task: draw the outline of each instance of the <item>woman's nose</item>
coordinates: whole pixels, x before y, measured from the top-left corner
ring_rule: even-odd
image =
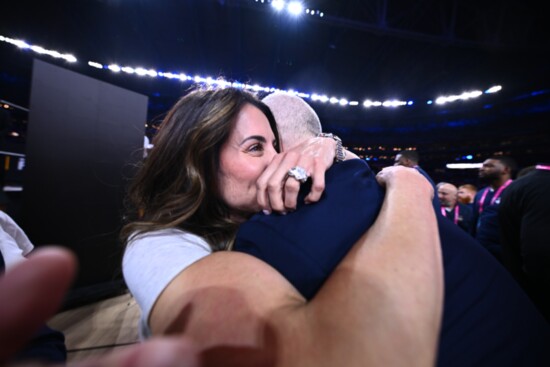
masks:
[[[275,149],[274,147],[270,147],[266,152],[266,158],[267,158],[270,163],[273,159],[278,153]]]

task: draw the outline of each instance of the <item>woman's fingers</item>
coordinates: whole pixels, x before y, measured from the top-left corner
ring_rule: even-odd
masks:
[[[288,175],[289,171],[296,166],[303,169],[312,182],[311,190],[306,197],[305,202],[311,203],[319,200],[325,188],[325,172],[333,163],[335,152],[335,143],[333,139],[327,138],[312,138],[291,149],[276,156],[258,180],[257,185],[258,192],[257,196],[260,207],[267,212],[275,211],[284,212],[295,210],[301,181]]]
[[[264,171],[257,181],[257,192],[258,202],[262,210],[269,212],[273,211],[277,211],[281,212],[285,210],[284,201],[284,191],[283,187],[287,178],[288,170],[292,168],[297,159],[296,154],[287,154],[283,153],[276,156]]]

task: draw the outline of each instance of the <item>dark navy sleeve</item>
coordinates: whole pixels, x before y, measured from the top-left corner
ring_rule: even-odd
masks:
[[[236,238],[234,250],[248,253],[259,258],[272,266],[284,276],[308,299],[313,296],[355,243],[374,222],[380,210],[384,196],[384,190],[377,182],[373,173],[365,162],[360,160],[350,160],[334,166],[327,172],[325,192],[319,202],[305,206],[301,197],[296,211],[283,215],[274,214],[270,215],[257,214],[241,226]],[[308,190],[307,185],[302,185],[301,193]]]
[[[473,215],[471,207],[463,204],[456,204],[459,205],[459,216],[463,219],[458,222],[460,227],[466,231],[467,233],[472,234],[472,219]]]
[[[438,219],[438,224],[442,248],[445,284],[444,304],[437,367],[485,366],[494,367],[513,367],[550,366],[550,329],[544,319],[513,278],[496,259],[479,245],[477,241],[441,215]]]
[[[478,191],[475,196],[474,199],[472,211],[471,230],[471,235],[475,237],[477,233],[477,226],[479,218],[479,214],[480,200],[484,190],[488,190],[488,188],[484,188],[484,189]]]
[[[280,273],[307,299],[311,299],[316,293],[322,285],[327,276],[326,272],[319,265],[307,252],[303,250],[303,246],[295,243],[291,240],[284,237],[279,230],[263,222],[257,221],[249,221],[240,226],[238,240],[235,246],[235,250],[246,253],[266,262],[274,268]]]

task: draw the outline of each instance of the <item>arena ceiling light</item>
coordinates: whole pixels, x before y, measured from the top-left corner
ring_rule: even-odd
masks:
[[[448,163],[447,165],[446,163],[446,168],[451,169],[477,169],[481,168],[483,164],[481,163]]]
[[[271,2],[271,6],[277,11],[282,11],[285,7],[285,1],[281,0],[274,0]]]
[[[26,41],[14,39],[0,35],[0,41],[12,44],[22,49],[28,49],[36,53],[40,54],[44,54],[55,58],[59,58],[63,59],[68,62],[77,62],[77,58],[70,54],[63,54],[57,51],[53,50],[49,50],[44,48],[40,46],[28,44]]]
[[[503,88],[499,85],[486,89],[484,93],[488,94],[495,93],[501,90]]]
[[[454,102],[460,100],[467,100],[472,98],[476,98],[482,95],[484,93],[478,90],[474,90],[476,91],[464,92],[459,95],[439,96],[435,101],[436,104],[444,104],[450,102]]]
[[[230,81],[219,78],[206,77],[198,75],[192,76],[182,73],[165,72],[142,67],[122,66],[115,64],[110,64],[106,65],[93,61],[87,61],[89,66],[97,69],[106,70],[119,74],[122,73],[144,77],[173,79],[185,82],[205,84],[223,88],[231,86],[237,88],[269,93],[277,91],[284,91],[315,102],[344,106],[358,106],[360,103],[356,100],[349,100],[345,98],[333,96],[329,98],[326,94],[306,93],[290,89],[284,90],[273,87],[262,86],[258,84],[253,85],[234,81]],[[6,42],[25,50],[29,50],[36,53],[46,55],[57,58],[61,58],[69,62],[76,62],[77,58],[70,54],[63,54],[57,51],[49,50],[39,46],[33,45],[21,40],[14,39],[0,35],[0,42]],[[459,95],[441,96],[435,102],[437,104],[443,104],[459,100],[467,100],[471,98],[477,98],[483,94],[496,93],[503,88],[499,85],[487,89],[483,92],[477,90],[469,92],[465,92]],[[392,108],[414,105],[414,101],[388,100],[384,101],[367,99],[361,104],[366,108],[382,106]],[[278,2],[284,6],[285,2],[281,0],[274,0],[272,4]],[[435,103],[430,100],[428,104]]]
[[[298,1],[292,1],[288,4],[287,9],[287,11],[291,14],[295,16],[297,16],[301,15],[304,11],[304,7],[302,3]]]

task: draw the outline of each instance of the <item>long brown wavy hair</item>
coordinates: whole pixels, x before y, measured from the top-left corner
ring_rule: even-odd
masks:
[[[277,150],[279,145],[277,128],[272,114],[269,108],[252,94],[237,88],[224,89],[197,89],[184,96],[173,106],[164,119],[157,134],[153,140],[154,146],[147,158],[141,165],[129,187],[126,203],[125,224],[121,232],[121,238],[126,245],[134,235],[169,228],[179,228],[197,235],[205,239],[214,251],[228,249],[233,241],[239,223],[230,217],[236,212],[228,207],[220,195],[218,176],[220,149],[228,138],[234,126],[236,117],[245,104],[252,104],[263,112],[267,118],[276,138]]]

